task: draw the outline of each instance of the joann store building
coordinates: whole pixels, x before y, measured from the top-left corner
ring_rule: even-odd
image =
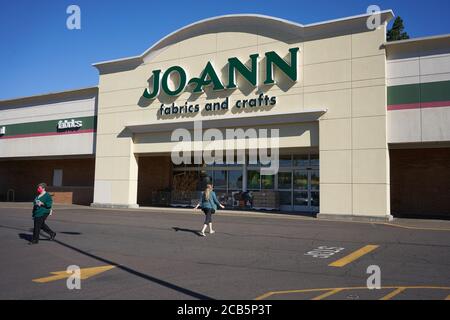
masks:
[[[57,202],[110,207],[165,206],[190,206],[205,183],[210,181],[228,208],[274,209],[284,211],[319,213],[319,217],[363,217],[389,219],[393,216],[416,215],[423,217],[450,216],[450,35],[386,43],[386,25],[393,17],[392,11],[383,11],[381,15],[381,26],[373,31],[367,28],[367,15],[305,25],[260,15],[230,15],[204,20],[185,27],[165,37],[139,56],[94,64],[100,73],[98,87],[0,101],[0,201],[31,201],[37,183],[46,181]],[[170,154],[177,142],[171,141],[172,131],[181,127],[192,133],[196,120],[202,120],[203,129],[214,128],[225,134],[226,129],[279,129],[280,170],[276,175],[260,175],[262,163],[246,163],[173,164]],[[260,136],[248,142],[247,149],[270,140]]]

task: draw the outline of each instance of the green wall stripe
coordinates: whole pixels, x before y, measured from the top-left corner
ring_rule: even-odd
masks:
[[[421,84],[421,102],[445,101],[450,101],[450,81],[443,81],[441,82],[425,83]]]
[[[417,84],[411,84],[407,85],[403,85],[390,87],[387,88],[387,105],[392,105],[414,103],[420,102],[420,86]]]
[[[81,130],[93,129],[96,130],[97,124],[97,116],[89,116],[91,117],[67,118],[36,122],[27,123],[23,123],[4,125],[2,125],[0,121],[0,127],[5,126],[6,128],[6,134],[1,137],[4,137],[27,134],[34,134],[45,133],[58,132],[57,127],[58,121],[63,120],[81,120],[83,123]]]
[[[450,81],[442,81],[438,82],[421,83],[395,86],[391,86],[387,88],[387,104],[392,105],[407,104],[424,102],[445,101],[450,101]]]

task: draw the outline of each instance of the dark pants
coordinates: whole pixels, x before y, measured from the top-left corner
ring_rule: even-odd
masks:
[[[48,227],[48,226],[45,222],[46,218],[47,220],[48,215],[44,215],[46,216],[39,217],[35,217],[34,220],[34,224],[33,237],[32,241],[34,242],[38,242],[39,241],[39,237],[40,231],[41,229],[45,232],[51,236],[55,233]]]
[[[212,209],[207,208],[203,209],[203,211],[205,215],[205,220],[204,224],[208,224],[212,222],[212,215],[214,212],[214,210]]]

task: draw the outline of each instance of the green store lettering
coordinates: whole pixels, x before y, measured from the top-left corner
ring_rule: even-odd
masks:
[[[199,77],[192,78],[187,82],[187,73],[181,66],[173,66],[169,68],[162,74],[162,70],[154,70],[152,73],[153,82],[151,92],[148,87],[144,90],[143,97],[150,99],[154,99],[159,95],[161,90],[169,96],[179,96],[188,87],[192,86],[192,93],[203,93],[206,86],[212,86],[212,90],[216,91],[237,88],[236,79],[237,72],[251,85],[255,87],[258,85],[258,54],[253,54],[249,56],[251,65],[249,68],[242,62],[238,58],[234,57],[228,59],[228,82],[226,86],[221,81],[212,63],[208,62]],[[299,48],[291,48],[289,51],[289,62],[286,61],[275,52],[273,51],[265,53],[265,75],[264,85],[270,85],[275,83],[274,74],[274,67],[275,67],[293,81],[297,81],[298,72],[297,68],[298,54]],[[171,89],[169,86],[169,78],[172,76],[177,76],[178,80],[175,88]]]

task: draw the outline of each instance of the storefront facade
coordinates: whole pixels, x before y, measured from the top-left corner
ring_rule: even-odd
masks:
[[[392,16],[390,12],[381,13],[382,24],[379,29],[368,30],[364,16],[305,26],[273,18],[260,16],[227,16],[202,21],[179,30],[158,42],[141,56],[117,61],[94,64],[100,71],[95,193],[94,204],[137,206],[139,158],[153,154],[169,156],[177,143],[171,141],[171,132],[178,127],[191,130],[193,121],[202,119],[204,128],[258,128],[279,129],[279,141],[280,155],[292,158],[285,171],[271,178],[258,179],[250,168],[240,189],[252,189],[282,191],[283,206],[295,209],[319,210],[322,215],[351,215],[389,217],[389,181],[387,136],[386,83],[386,52],[381,46],[385,40],[385,24]],[[164,85],[165,71],[181,66],[190,77],[200,77],[211,64],[224,89],[215,91],[215,83],[198,94],[183,90],[178,95],[170,96],[163,90],[153,100],[143,97],[144,89],[150,96],[154,91],[155,70],[160,70],[160,86]],[[230,58],[236,58],[248,67],[258,67],[257,83],[252,83],[237,72],[236,88],[227,89],[230,85]],[[233,192],[240,187],[230,188],[230,177],[236,173],[214,171],[213,181],[220,191]],[[276,61],[273,52],[295,70],[296,76],[290,77],[276,65],[274,79],[268,79],[269,60]],[[166,108],[185,106],[198,105],[199,111],[166,115]],[[250,106],[250,99],[259,99],[260,95],[276,99],[275,105]],[[228,110],[205,111],[207,103],[223,103],[227,98]],[[302,157],[317,159],[315,167],[295,165]],[[155,166],[155,173],[167,169]],[[176,91],[177,83],[171,83],[171,90]],[[249,145],[260,143],[260,137]],[[258,54],[255,66],[252,58]]]
[[[447,37],[389,44],[385,43],[386,25],[393,16],[391,11],[380,12],[380,27],[372,29],[367,28],[367,15],[352,17],[308,25],[302,25],[271,17],[256,15],[231,15],[204,20],[178,30],[159,41],[140,56],[93,64],[100,73],[95,113],[95,178],[92,205],[102,207],[133,207],[155,205],[192,206],[206,182],[213,183],[221,200],[228,208],[243,209],[247,208],[316,213],[319,217],[392,219],[391,206],[400,212],[407,207],[408,198],[403,192],[408,175],[402,150],[432,149],[440,163],[439,171],[445,176],[450,170],[445,161],[449,148],[450,90],[450,48]],[[269,150],[272,157],[276,149],[279,169],[273,174],[261,174],[269,166],[262,155],[254,158],[253,150]],[[211,164],[196,152],[210,150],[214,145],[216,162]],[[181,150],[186,154],[187,163],[174,163],[173,155]],[[433,210],[447,215],[444,197],[442,206]],[[450,184],[441,180],[438,187],[443,193]],[[412,66],[417,68],[417,74],[411,74]],[[434,167],[434,161],[422,165]],[[399,168],[394,175],[391,171],[392,167]]]
[[[29,201],[33,199],[37,183],[44,182],[48,184],[56,202],[89,205],[93,200],[93,191],[95,175],[95,139],[98,89],[94,87],[84,89],[20,98],[12,100],[0,101],[0,128],[4,128],[0,137],[0,201]]]

